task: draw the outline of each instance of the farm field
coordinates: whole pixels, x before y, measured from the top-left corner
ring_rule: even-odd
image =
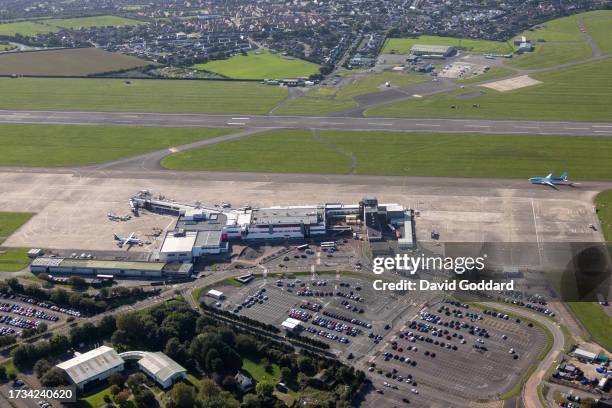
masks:
[[[251,137],[184,152],[169,156],[162,161],[162,166],[178,170],[241,171],[300,173],[317,173],[420,176],[461,177],[477,177],[524,178],[562,168],[569,171],[574,179],[610,180],[612,176],[612,164],[609,159],[612,152],[612,140],[607,138],[585,137],[541,137],[509,135],[406,133],[383,132],[322,131],[317,134],[308,131],[292,130],[279,130]]]
[[[179,112],[263,114],[282,101],[287,95],[287,89],[246,82],[195,81],[139,80],[126,81],[117,79],[56,79],[28,78],[10,79],[0,79],[0,109],[74,110],[87,111]]]
[[[63,28],[85,28],[92,27],[113,26],[117,27],[119,26],[144,24],[145,23],[137,20],[114,16],[108,15],[104,16],[87,17],[64,19],[43,19],[0,24],[0,36],[14,36],[18,34],[25,36],[33,36],[40,34],[59,31]]]
[[[454,46],[459,49],[475,53],[507,54],[513,52],[514,47],[510,42],[494,41],[476,39],[447,37],[423,35],[413,38],[393,38],[387,39],[383,48],[382,53],[391,53],[408,54],[413,46],[417,44],[424,45],[441,45]]]
[[[0,75],[9,75],[16,74],[28,76],[82,76],[131,69],[148,65],[152,63],[138,58],[122,54],[109,52],[95,48],[79,48],[77,49],[67,49],[43,51],[17,52],[0,55]]]
[[[0,165],[15,166],[37,166],[46,167],[83,165],[108,161],[140,154],[161,149],[232,133],[233,129],[179,128],[167,128],[59,125],[1,124],[0,129],[0,144],[3,148],[0,152]]]
[[[433,95],[425,98],[408,100],[372,108],[365,112],[365,116],[402,117],[424,117],[541,120],[592,121],[612,121],[609,107],[612,103],[612,60],[608,59],[600,61],[578,65],[570,68],[531,75],[532,78],[544,82],[542,84],[506,92],[500,92],[480,87],[472,87],[442,94]],[[470,95],[477,91],[481,91],[482,95],[478,96],[462,97],[461,95]],[[479,104],[479,108],[474,108],[473,104]]]
[[[29,264],[29,259],[27,255],[28,249],[22,248],[5,248],[1,246],[2,242],[29,220],[34,214],[30,213],[10,212],[0,212],[0,272],[13,272],[21,270]]]
[[[577,24],[579,20],[584,20],[588,29],[590,21],[598,21],[603,17],[612,17],[612,10],[603,10],[584,13],[557,19],[538,25],[535,29],[525,31],[522,35],[526,36],[535,46],[534,52],[526,53],[513,59],[505,64],[513,67],[527,69],[543,68],[571,62],[583,60],[591,56],[591,49]],[[595,23],[594,40],[600,39],[603,44],[612,41],[605,37],[612,35],[612,27],[599,23]]]
[[[389,82],[392,87],[403,87],[425,81],[428,79],[425,75],[411,73],[409,74],[388,71],[380,73],[357,78],[347,85],[341,88],[317,88],[310,91],[304,96],[296,99],[292,99],[281,105],[275,111],[276,114],[287,115],[322,115],[348,109],[355,108],[359,105],[353,98],[357,96],[376,92],[383,89],[386,82]]]
[[[466,79],[458,80],[455,82],[462,84],[469,84],[473,83],[486,81],[504,77],[513,74],[515,71],[507,68],[495,66],[488,71],[479,75],[471,77]]]
[[[281,56],[266,49],[260,49],[255,51],[251,51],[246,55],[237,55],[224,60],[216,60],[201,64],[195,64],[192,68],[216,73],[229,78],[238,79],[281,79],[303,77],[307,77],[318,72],[319,66],[313,63],[294,58]]]

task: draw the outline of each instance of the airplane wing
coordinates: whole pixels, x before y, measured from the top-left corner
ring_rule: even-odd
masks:
[[[551,173],[549,174],[544,178],[551,178],[553,174],[554,173]]]
[[[553,183],[549,182],[543,182],[541,183],[549,186],[555,189],[557,189],[557,188]]]

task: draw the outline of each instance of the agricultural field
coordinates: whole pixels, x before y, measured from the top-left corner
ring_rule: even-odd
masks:
[[[479,75],[464,79],[455,81],[460,84],[468,84],[480,82],[487,81],[504,77],[511,75],[516,71],[507,68],[495,66],[486,72]]]
[[[480,87],[472,87],[451,92],[429,96],[421,99],[413,99],[376,107],[366,111],[365,116],[400,117],[417,117],[505,119],[541,120],[594,121],[612,121],[609,108],[612,104],[612,60],[608,59],[600,61],[583,64],[560,70],[530,75],[529,76],[544,83],[507,92],[500,92]],[[480,96],[473,93],[481,91]],[[474,104],[480,105],[475,109]]]
[[[22,248],[5,248],[1,246],[2,242],[29,220],[34,215],[31,213],[7,212],[0,212],[0,272],[15,272],[23,269],[30,263],[27,254],[28,249]]]
[[[561,64],[583,60],[591,56],[592,51],[578,25],[579,20],[584,20],[587,30],[590,24],[594,29],[594,39],[604,45],[612,42],[609,38],[612,33],[612,28],[608,25],[600,23],[601,19],[605,17],[612,17],[612,10],[594,11],[556,19],[539,25],[535,28],[525,31],[522,35],[526,36],[535,46],[534,52],[526,53],[513,59],[505,64],[516,68],[533,69],[551,67]]]
[[[274,111],[276,114],[287,115],[322,115],[343,110],[351,109],[359,106],[353,98],[357,96],[376,92],[385,89],[385,83],[389,82],[392,87],[403,87],[422,82],[428,79],[425,75],[410,73],[410,74],[386,71],[381,73],[357,78],[347,85],[340,88],[315,88],[308,92],[305,96],[298,98],[289,100]]]
[[[78,48],[76,49],[68,49],[41,51],[18,52],[0,55],[0,75],[11,75],[16,74],[28,76],[83,76],[132,69],[149,65],[151,63],[138,58],[122,54],[109,52],[95,48]]]
[[[73,29],[93,27],[135,25],[144,24],[144,22],[136,20],[120,17],[107,15],[103,16],[88,17],[65,19],[43,19],[0,24],[0,36],[7,36],[12,37],[18,34],[25,36],[33,36],[46,33],[59,31],[63,28],[68,28]]]
[[[300,173],[316,173],[386,175],[451,177],[478,177],[523,178],[561,168],[569,171],[574,179],[610,180],[612,176],[612,162],[608,159],[612,153],[612,139],[589,137],[521,136],[515,135],[451,134],[376,132],[325,131],[317,133],[297,130],[279,130],[251,137],[184,152],[169,156],[162,161],[162,166],[178,170],[237,171]]]
[[[505,54],[514,52],[514,47],[510,42],[494,41],[475,39],[434,36],[423,35],[413,38],[393,38],[387,39],[383,48],[382,53],[388,53],[408,54],[413,46],[417,44],[424,45],[439,45],[454,46],[459,49],[475,53],[482,53]]]
[[[0,165],[15,166],[38,166],[42,167],[73,166],[104,162],[189,143],[232,133],[233,129],[128,127],[72,125],[45,125],[1,124],[0,129]]]
[[[199,70],[203,70],[216,73],[225,77],[235,79],[283,79],[290,78],[307,77],[318,72],[319,66],[313,63],[290,57],[285,57],[266,49],[260,49],[249,52],[247,55],[237,55],[224,60],[216,60],[201,64],[197,64],[191,67]]]
[[[218,113],[265,114],[287,97],[287,89],[246,82],[200,81],[136,80],[127,81],[118,79],[61,79],[25,78],[13,79],[5,78],[0,80],[0,109],[74,110],[87,111],[179,112]]]

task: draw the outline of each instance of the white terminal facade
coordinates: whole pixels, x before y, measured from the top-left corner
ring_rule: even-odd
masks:
[[[228,240],[254,241],[258,240],[301,239],[322,238],[329,233],[343,231],[351,231],[351,227],[347,225],[361,220],[366,226],[369,241],[382,240],[382,232],[387,225],[403,225],[406,220],[412,220],[412,212],[397,204],[379,204],[375,197],[364,198],[359,204],[346,204],[334,203],[330,204],[257,208],[246,207],[238,209],[211,207],[199,205],[180,204],[176,202],[153,198],[149,192],[145,190],[129,200],[134,212],[141,208],[154,212],[177,215],[178,219],[174,230],[167,233],[159,253],[159,260],[167,262],[180,261],[185,262],[210,254],[218,254],[229,250]],[[412,243],[413,231],[405,231]]]

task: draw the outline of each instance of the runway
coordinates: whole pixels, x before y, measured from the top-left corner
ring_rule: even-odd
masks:
[[[99,112],[57,111],[24,111],[0,110],[0,123],[35,124],[115,125],[120,126],[185,127],[213,127],[261,129],[310,129],[333,130],[418,132],[451,133],[473,133],[586,136],[612,137],[612,123],[499,120],[459,119],[421,119],[330,117],[284,116],[218,115],[178,113]]]

